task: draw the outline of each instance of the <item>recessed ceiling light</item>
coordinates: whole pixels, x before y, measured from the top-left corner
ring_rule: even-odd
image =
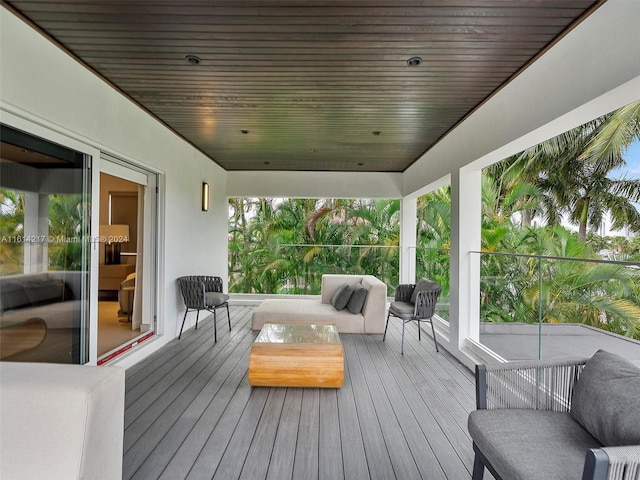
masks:
[[[185,57],[185,61],[191,65],[197,65],[201,63],[201,59],[198,57],[194,55],[186,55]]]
[[[240,131],[242,132],[240,133],[244,134],[248,134],[249,132],[249,130],[244,129]]]
[[[377,136],[381,135],[382,132],[380,131],[374,131],[371,133],[375,136]]]
[[[408,66],[417,66],[421,64],[423,60],[422,59],[421,57],[417,56],[416,56],[408,59],[406,62]]]

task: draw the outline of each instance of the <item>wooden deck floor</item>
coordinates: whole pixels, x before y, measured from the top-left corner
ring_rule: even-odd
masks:
[[[467,415],[474,407],[474,386],[472,373],[446,352],[437,353],[429,335],[418,343],[415,323],[408,326],[404,357],[400,355],[400,323],[396,318],[384,344],[381,335],[341,335],[345,353],[345,381],[342,389],[253,388],[248,385],[247,374],[250,346],[256,335],[250,328],[251,307],[233,305],[231,312],[233,329],[229,333],[224,314],[218,326],[218,343],[213,344],[212,319],[201,322],[197,331],[192,329],[160,351],[127,372],[123,479],[305,479],[382,479],[447,479],[454,480],[469,479],[473,458],[471,443],[466,427]]]

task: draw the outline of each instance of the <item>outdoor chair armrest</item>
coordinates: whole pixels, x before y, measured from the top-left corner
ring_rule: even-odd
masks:
[[[442,289],[439,287],[428,290],[419,291],[416,297],[414,316],[416,318],[425,319],[429,319],[433,317],[438,299]]]
[[[539,360],[489,364],[476,366],[476,405],[478,409],[497,408],[517,408],[569,412],[574,386],[588,358],[572,359]]]
[[[605,447],[598,449],[590,449],[587,451],[583,473],[583,480],[625,480],[638,478],[640,474],[640,445],[634,445],[632,446]]]
[[[414,284],[401,284],[396,287],[395,292],[394,300],[399,301],[411,303],[411,296],[416,285]]]

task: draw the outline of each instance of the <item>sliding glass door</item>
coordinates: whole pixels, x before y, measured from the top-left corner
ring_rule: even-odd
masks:
[[[89,361],[89,278],[92,240],[90,225],[91,191],[91,156],[6,125],[1,125],[0,171],[0,360],[83,364]]]

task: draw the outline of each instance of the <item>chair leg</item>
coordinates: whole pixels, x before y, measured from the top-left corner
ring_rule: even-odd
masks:
[[[436,350],[436,352],[439,352],[437,339],[433,322],[433,318],[431,318],[430,323],[431,323],[432,333]]]
[[[214,317],[214,343],[217,343],[217,320],[216,315],[216,311],[215,307],[213,311]]]
[[[404,320],[402,320],[402,330],[401,349],[401,353],[403,356],[404,352],[404,345],[405,329],[406,321]]]
[[[387,316],[385,327],[385,328],[383,336],[383,341],[385,341],[388,326],[390,315],[390,311]]]
[[[418,324],[418,336],[420,342],[421,340],[421,323],[420,319],[417,320]]]
[[[229,306],[227,302],[226,307],[227,312],[229,327],[229,331],[231,331],[231,323],[230,319]]]
[[[196,331],[198,327],[199,313],[200,310],[198,308],[197,313],[195,325],[195,329]]]
[[[184,315],[182,324],[179,335],[179,340],[181,337],[181,336],[184,326],[187,314],[189,310],[188,308],[187,308]]]
[[[474,460],[473,471],[472,476],[472,480],[483,480],[484,472],[484,468],[485,468],[478,454],[476,454]]]

